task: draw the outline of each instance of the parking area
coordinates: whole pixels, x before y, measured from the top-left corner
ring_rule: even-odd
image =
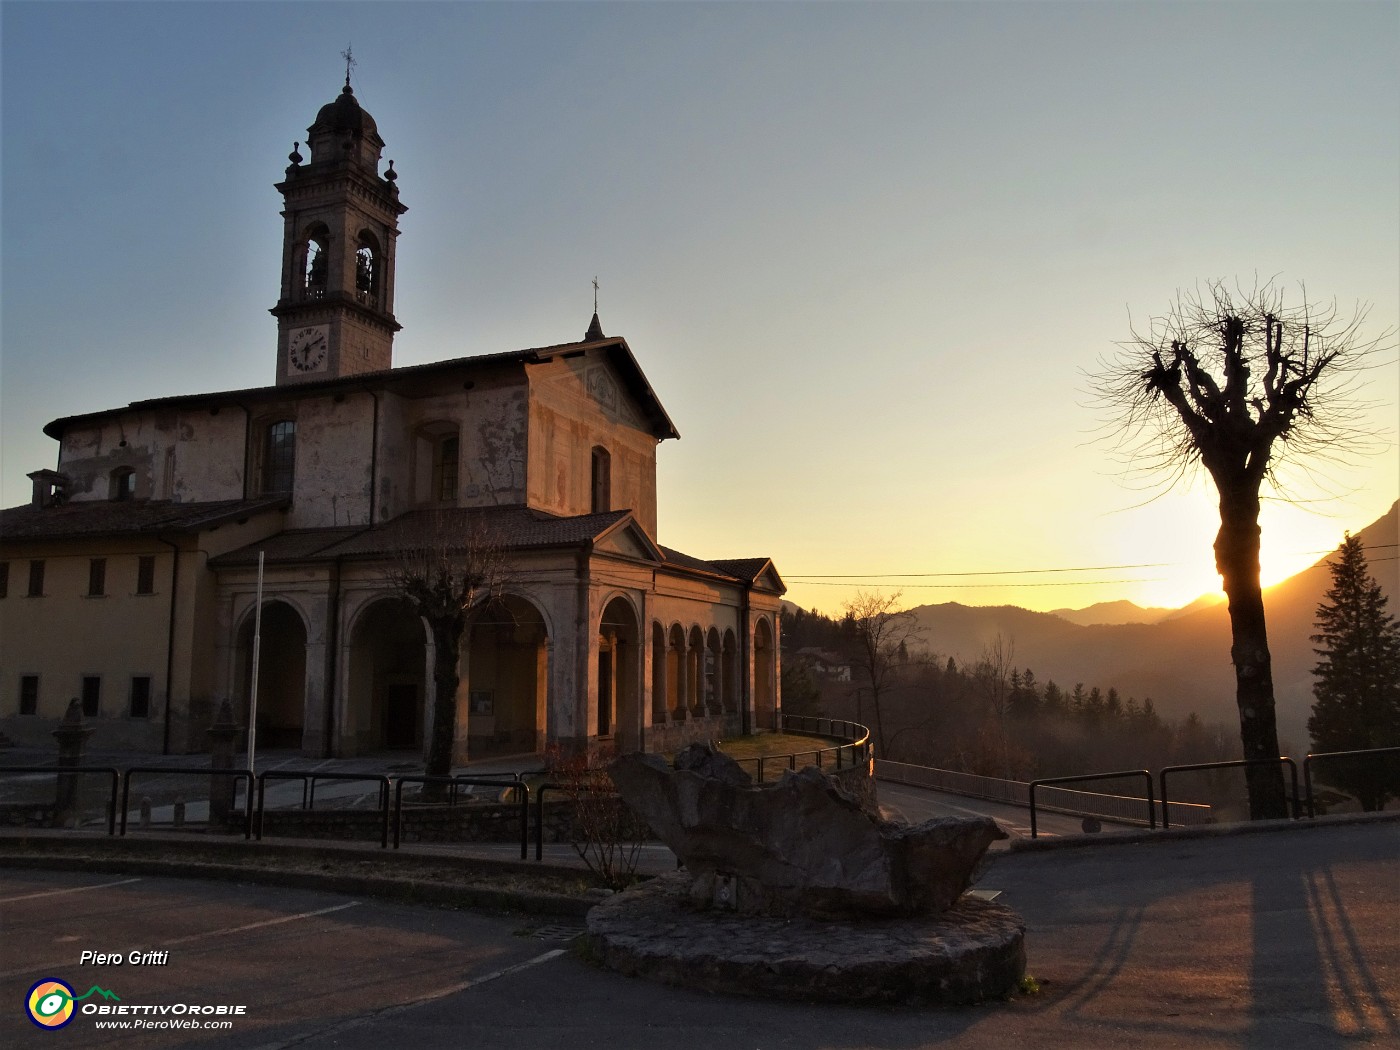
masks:
[[[61,978],[81,997],[95,985],[131,1006],[242,1005],[231,1029],[99,1029],[82,1007],[112,1002],[90,994],[62,1036],[64,1046],[333,1047],[614,1048],[930,1047],[982,1050],[1012,1046],[1305,1050],[1321,1047],[1393,1047],[1400,1039],[1400,823],[1312,825],[1280,832],[998,855],[982,882],[1026,918],[1029,971],[1042,982],[1040,993],[967,1010],[858,1009],[720,998],[598,972],[566,952],[569,923],[416,907],[328,893],[180,879],[0,869],[0,1015],[0,1045],[58,1045],[24,1016],[26,990],[43,977]],[[168,953],[161,964],[80,965],[81,952]]]

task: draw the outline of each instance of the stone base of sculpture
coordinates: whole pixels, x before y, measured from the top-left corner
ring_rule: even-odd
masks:
[[[989,818],[954,818],[912,825],[880,819],[816,768],[785,773],[777,782],[757,785],[729,758],[701,745],[678,753],[674,770],[656,755],[626,754],[609,768],[623,799],[680,858],[685,868],[613,897],[590,911],[585,944],[600,964],[623,973],[718,992],[809,1001],[963,1003],[1009,995],[1025,973],[1024,928],[1014,911],[967,894],[988,845],[1006,834]]]
[[[784,919],[694,908],[690,899],[690,878],[684,871],[662,876],[596,905],[588,914],[585,951],[602,966],[620,973],[712,992],[792,1001],[864,1004],[957,1005],[1004,998],[1016,990],[1025,971],[1024,928],[1018,916],[1005,906],[966,895],[939,915],[872,920]]]

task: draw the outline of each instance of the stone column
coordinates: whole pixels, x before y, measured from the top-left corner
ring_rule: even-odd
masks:
[[[235,769],[235,747],[243,729],[235,721],[229,700],[224,698],[219,707],[215,722],[206,731],[209,742],[211,770]],[[213,775],[210,779],[210,826],[216,828],[226,826],[234,807],[237,779],[231,776]]]
[[[59,727],[52,732],[58,743],[58,765],[77,768],[82,765],[86,741],[93,731],[83,717],[81,702],[76,698],[72,698]],[[80,775],[60,774],[57,779],[55,825],[61,827],[76,827],[81,818],[81,806]]]

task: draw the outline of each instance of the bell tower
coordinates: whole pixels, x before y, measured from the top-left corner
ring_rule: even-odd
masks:
[[[373,119],[355,99],[347,71],[346,84],[337,99],[321,108],[306,135],[311,159],[306,163],[296,143],[283,181],[275,185],[284,197],[284,242],[280,299],[271,312],[278,320],[277,385],[291,384],[390,369],[394,334],[401,328],[393,316],[395,253],[399,217],[407,210],[400,202],[392,160],[382,178],[378,169],[384,145]]]

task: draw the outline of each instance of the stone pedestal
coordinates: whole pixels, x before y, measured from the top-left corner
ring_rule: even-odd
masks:
[[[209,742],[211,770],[235,770],[235,749],[242,727],[236,724],[229,701],[225,699],[221,704],[214,723],[205,731]],[[234,808],[237,778],[225,775],[211,775],[210,780],[210,825],[215,828],[227,825]]]
[[[80,701],[73,697],[59,726],[52,734],[58,742],[58,766],[77,767],[82,765],[86,741],[93,731],[84,719]],[[81,819],[81,777],[77,775],[60,774],[57,779],[55,823],[61,827],[77,826]]]

